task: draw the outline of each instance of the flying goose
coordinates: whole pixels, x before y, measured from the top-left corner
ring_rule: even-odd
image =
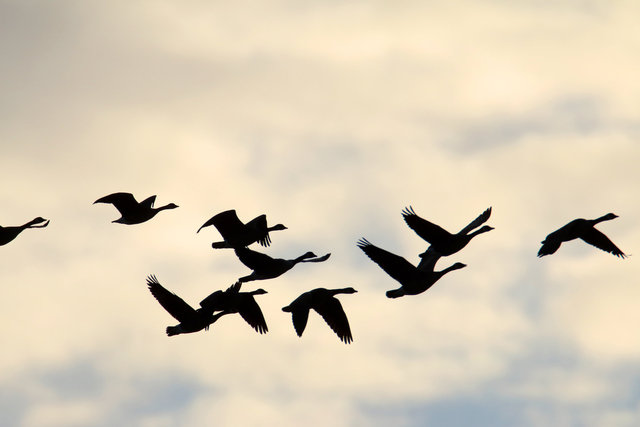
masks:
[[[208,330],[209,326],[228,312],[224,311],[216,314],[204,308],[194,309],[181,298],[163,287],[154,275],[150,275],[147,279],[147,284],[150,291],[155,298],[165,310],[181,323],[175,326],[168,326],[166,330],[167,336],[197,332],[203,329]]]
[[[268,328],[262,312],[254,297],[256,295],[266,294],[268,292],[263,289],[259,289],[249,292],[239,292],[241,286],[241,282],[237,282],[224,291],[220,290],[214,292],[200,302],[200,306],[208,312],[223,311],[230,313],[237,313],[257,332],[261,334],[268,332]]]
[[[381,267],[385,272],[402,285],[400,288],[387,291],[385,295],[389,298],[396,298],[407,295],[416,295],[424,292],[428,289],[445,274],[451,271],[465,267],[466,265],[458,262],[443,270],[439,271],[433,271],[435,264],[440,255],[428,251],[422,254],[422,260],[418,267],[415,266],[402,257],[394,254],[378,247],[372,244],[366,239],[362,238],[357,242],[357,246],[373,261]]]
[[[102,203],[113,204],[120,213],[122,217],[111,222],[130,225],[142,223],[151,219],[159,212],[163,210],[178,208],[176,204],[172,203],[156,208],[153,207],[156,197],[155,195],[149,197],[141,202],[137,202],[135,198],[131,193],[119,192],[102,197],[93,203]]]
[[[255,242],[266,247],[270,245],[271,240],[268,232],[288,229],[283,224],[279,224],[269,227],[267,225],[266,215],[261,215],[257,217],[245,224],[238,218],[235,210],[227,210],[216,215],[211,218],[200,227],[197,232],[203,228],[212,225],[219,231],[224,240],[220,242],[211,243],[213,248],[230,248],[245,247]]]
[[[318,258],[313,252],[308,252],[294,259],[289,259],[273,258],[268,255],[250,249],[245,247],[242,247],[233,249],[242,263],[253,271],[250,275],[239,278],[238,282],[246,282],[256,280],[262,280],[275,278],[283,274],[292,268],[298,263],[305,262],[323,262],[329,258],[330,253]]]
[[[418,216],[410,205],[402,211],[403,218],[410,228],[423,239],[430,243],[434,250],[438,252],[443,256],[447,256],[456,253],[468,244],[471,239],[477,235],[495,229],[487,225],[475,231],[471,232],[489,219],[491,212],[491,207],[487,209],[459,232],[455,234],[450,233],[439,226],[428,221]]]
[[[49,224],[49,220],[47,220],[41,217],[36,217],[36,218],[20,226],[12,226],[4,227],[0,226],[0,246],[4,245],[10,242],[16,238],[21,232],[28,228],[44,228]]]
[[[300,338],[305,330],[307,322],[310,308],[314,310],[318,313],[345,344],[350,344],[353,340],[348,320],[340,302],[335,296],[338,294],[350,294],[358,292],[351,287],[339,289],[331,289],[319,288],[303,293],[290,304],[281,310],[292,313],[292,319],[295,331]]]
[[[555,253],[563,242],[569,241],[578,238],[595,247],[624,259],[626,256],[608,237],[594,227],[597,224],[603,221],[611,220],[619,217],[611,212],[605,215],[595,219],[589,220],[581,218],[573,220],[559,229],[547,235],[537,255],[539,257]]]

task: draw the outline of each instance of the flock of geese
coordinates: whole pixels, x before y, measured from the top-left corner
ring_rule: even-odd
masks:
[[[165,328],[168,336],[208,330],[209,326],[225,315],[237,313],[259,334],[267,333],[268,329],[264,316],[254,297],[267,293],[263,288],[241,293],[242,284],[251,281],[272,279],[281,276],[299,263],[327,261],[331,254],[318,256],[311,251],[292,259],[273,258],[268,255],[248,248],[255,243],[268,248],[271,243],[270,232],[288,229],[283,224],[268,226],[266,215],[261,215],[246,223],[241,222],[234,210],[228,210],[217,214],[204,223],[196,232],[213,225],[224,240],[211,243],[214,249],[233,249],[240,262],[252,270],[251,274],[241,277],[226,290],[217,290],[201,301],[196,310],[174,293],[163,287],[153,274],[147,277],[148,289],[161,306],[178,321],[178,325]],[[491,216],[491,206],[457,233],[451,233],[421,217],[410,206],[402,211],[404,222],[430,246],[419,255],[420,261],[416,267],[404,258],[374,245],[362,237],[356,245],[377,265],[400,284],[399,288],[387,291],[385,296],[392,298],[422,294],[448,272],[467,267],[459,262],[436,272],[435,267],[439,259],[456,253],[462,249],[476,236],[495,229],[485,224]],[[282,310],[291,314],[294,328],[298,336],[303,336],[310,310],[316,311],[343,342],[347,344],[353,341],[348,319],[336,295],[357,293],[352,287],[334,289],[318,288],[303,293]],[[608,237],[594,227],[599,223],[617,218],[612,212],[595,219],[576,219],[546,236],[537,255],[541,257],[555,253],[563,242],[578,239],[621,258],[627,257]],[[94,203],[112,204],[122,216],[111,222],[130,225],[142,223],[151,219],[161,211],[179,207],[173,203],[155,208],[155,194],[139,203],[131,193],[117,192],[98,199]],[[0,227],[0,246],[10,243],[23,231],[30,228],[45,228],[50,220],[38,217],[20,226]]]

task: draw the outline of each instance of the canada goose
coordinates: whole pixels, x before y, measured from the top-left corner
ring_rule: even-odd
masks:
[[[266,294],[268,292],[263,289],[259,289],[249,292],[239,292],[241,286],[241,282],[237,282],[224,291],[220,290],[214,292],[200,302],[200,306],[208,312],[223,311],[230,313],[237,313],[253,328],[260,334],[266,333],[268,328],[262,312],[254,297],[256,295]]]
[[[345,344],[350,344],[353,340],[348,320],[340,302],[335,296],[338,294],[350,294],[358,292],[350,287],[339,289],[331,289],[319,288],[303,293],[290,304],[281,310],[292,313],[292,319],[295,331],[300,338],[305,330],[310,309],[314,309],[318,313]]]
[[[0,246],[4,245],[10,242],[16,238],[21,232],[28,228],[44,228],[49,224],[49,220],[47,220],[41,217],[38,217],[20,226],[12,226],[4,227],[0,226]],[[42,225],[35,225],[40,224]]]
[[[594,226],[600,222],[617,218],[618,216],[612,213],[609,213],[598,218],[590,220],[580,218],[574,220],[557,230],[547,235],[537,255],[539,257],[555,253],[563,242],[569,241],[578,238],[595,247],[624,259],[626,256],[608,237],[594,227]]]
[[[238,218],[235,210],[227,210],[216,215],[211,218],[200,227],[197,232],[203,228],[212,225],[217,229],[224,239],[222,242],[216,242],[212,243],[212,248],[228,248],[245,247],[255,242],[266,247],[270,245],[271,240],[268,232],[288,229],[282,224],[277,224],[271,227],[267,227],[267,220],[264,214],[257,217],[245,224]]]
[[[274,278],[283,274],[292,268],[298,263],[303,262],[321,262],[329,259],[330,253],[318,258],[313,252],[308,252],[294,259],[289,259],[273,258],[263,253],[254,251],[245,247],[240,248],[235,248],[234,251],[242,263],[253,271],[250,275],[239,278],[238,282],[246,282],[256,280],[262,280]]]
[[[465,267],[466,265],[458,262],[443,270],[439,271],[434,271],[435,261],[440,255],[424,253],[428,256],[423,257],[420,265],[416,267],[402,257],[394,254],[378,247],[372,244],[366,239],[362,238],[357,242],[357,246],[373,261],[377,264],[389,275],[402,285],[400,288],[387,291],[386,296],[390,298],[397,298],[406,295],[417,295],[427,290],[445,274],[451,271]]]
[[[495,229],[487,225],[475,231],[470,232],[488,220],[491,214],[491,207],[487,209],[459,232],[455,234],[450,233],[439,226],[428,221],[418,216],[410,205],[402,211],[403,217],[408,226],[422,238],[431,244],[435,250],[443,256],[447,256],[457,252],[467,245],[472,238],[477,235]]]
[[[175,326],[168,326],[166,330],[167,336],[197,332],[203,329],[208,330],[209,326],[216,321],[222,316],[229,313],[225,311],[215,314],[203,308],[194,309],[181,298],[163,287],[153,274],[147,277],[147,284],[150,291],[155,298],[168,313],[181,323]]]
[[[102,197],[93,203],[102,203],[113,204],[120,213],[122,217],[111,222],[130,225],[142,223],[151,219],[159,212],[163,210],[178,208],[176,204],[172,203],[156,208],[153,207],[156,197],[155,195],[149,197],[141,202],[137,202],[135,198],[131,193],[119,192]]]

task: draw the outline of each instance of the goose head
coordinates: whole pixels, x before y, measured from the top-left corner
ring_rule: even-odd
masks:
[[[267,292],[267,291],[261,288],[258,289],[251,292],[250,293],[250,294],[255,295],[259,295],[266,294]]]
[[[604,221],[605,220],[611,220],[617,218],[619,216],[613,213],[608,213],[602,217]]]
[[[448,268],[448,271],[453,270],[455,270],[463,268],[467,266],[466,264],[459,262],[456,263],[452,265],[452,266]]]
[[[170,203],[160,208],[161,209],[174,209],[178,207],[180,207],[174,203]]]
[[[282,224],[277,224],[269,228],[269,231],[276,231],[285,230],[288,228]]]
[[[351,287],[345,287],[347,288],[340,289],[340,292],[338,293],[349,294],[358,293],[356,292],[358,291]]]
[[[37,217],[25,224],[26,228],[40,228],[45,227],[49,224],[49,220],[45,219],[41,217]],[[40,225],[35,225],[37,224],[42,224]]]

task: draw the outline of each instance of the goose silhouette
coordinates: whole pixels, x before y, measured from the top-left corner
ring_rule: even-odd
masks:
[[[459,232],[455,234],[450,233],[441,227],[426,220],[418,216],[410,205],[402,211],[403,218],[409,227],[424,240],[430,243],[434,250],[438,252],[443,256],[447,256],[456,253],[467,245],[472,238],[480,234],[495,229],[487,225],[482,227],[476,231],[472,231],[488,220],[491,214],[491,207],[487,209]]]
[[[294,259],[289,259],[273,258],[268,255],[243,247],[234,249],[234,250],[239,259],[244,265],[253,270],[251,274],[238,279],[239,282],[246,282],[256,280],[262,280],[275,278],[283,274],[293,268],[296,264],[304,262],[322,262],[326,260],[330,257],[330,253],[318,258],[313,252],[308,252]]]
[[[217,229],[224,240],[220,242],[211,243],[213,248],[230,248],[245,247],[255,242],[265,247],[269,246],[271,242],[269,232],[288,229],[283,224],[279,224],[269,227],[267,223],[266,215],[261,215],[257,217],[245,224],[238,217],[235,210],[227,210],[216,215],[211,218],[200,227],[197,232],[203,228],[212,225]]]
[[[121,218],[111,222],[130,225],[142,223],[147,221],[154,217],[157,213],[163,210],[177,208],[177,204],[171,203],[157,208],[153,207],[156,197],[155,195],[149,197],[141,202],[137,202],[136,198],[130,193],[118,192],[103,197],[95,201],[94,204],[101,203],[112,204],[121,213]]]
[[[281,310],[292,313],[292,319],[295,331],[300,338],[305,329],[307,323],[309,312],[312,309],[317,312],[344,343],[349,345],[353,340],[352,335],[347,317],[340,302],[335,296],[338,294],[350,294],[358,292],[350,286],[346,288],[334,289],[319,288],[303,293],[290,304]]]
[[[223,311],[214,315],[212,312],[204,308],[194,309],[181,298],[168,290],[162,286],[154,275],[147,276],[147,284],[151,293],[164,309],[181,323],[175,326],[168,326],[165,333],[169,336],[197,332],[203,329],[208,330],[209,326],[228,312]]]
[[[259,295],[268,293],[263,289],[259,289],[249,292],[239,292],[241,286],[241,282],[237,282],[224,291],[220,290],[214,292],[200,302],[200,306],[208,312],[223,311],[229,313],[237,313],[257,332],[261,334],[266,333],[268,329],[263,313],[254,298],[255,295]]]
[[[590,245],[624,259],[626,256],[607,236],[595,228],[595,225],[603,221],[611,220],[619,217],[611,212],[598,218],[589,220],[581,218],[573,220],[559,229],[547,235],[537,255],[539,257],[552,254],[556,252],[563,242],[570,241],[579,238]]]
[[[357,246],[373,261],[377,264],[390,276],[401,284],[400,288],[387,291],[386,296],[390,298],[396,298],[408,295],[417,295],[423,293],[439,280],[442,276],[451,271],[465,267],[467,265],[458,262],[443,270],[439,271],[434,271],[435,264],[440,255],[431,249],[420,255],[422,259],[417,267],[402,257],[380,248],[372,244],[366,239],[362,238],[357,242]]]
[[[50,221],[45,219],[41,217],[36,217],[36,218],[20,226],[12,226],[4,227],[0,226],[0,246],[4,245],[10,242],[16,238],[20,233],[26,229],[31,228],[43,228],[47,226]]]

